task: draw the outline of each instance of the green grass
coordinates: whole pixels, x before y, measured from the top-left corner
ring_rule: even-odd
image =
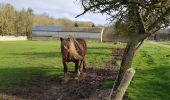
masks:
[[[134,58],[132,66],[135,68],[136,72],[132,82],[131,83],[128,89],[129,100],[170,100],[170,49],[165,48],[155,45],[150,44],[146,42],[144,45]],[[101,83],[101,87],[108,88],[112,88],[113,82],[114,81],[107,81],[102,84]]]
[[[130,100],[169,100],[170,98],[170,49],[164,48],[162,48],[158,46],[149,44],[150,43],[145,43],[145,44],[141,50],[140,51],[135,57],[132,66],[136,69],[136,73],[134,78],[128,90],[129,92]]]
[[[63,66],[61,62],[60,45],[60,41],[12,41],[10,42],[0,42],[0,91],[4,91],[8,89],[8,86],[15,84],[21,85],[23,81],[38,76],[45,77],[63,77]],[[131,100],[169,100],[170,96],[170,50],[166,48],[161,47],[147,43],[144,44],[144,45],[135,57],[132,66],[136,69],[136,73],[132,82],[128,90],[129,98]],[[119,47],[121,46],[116,46],[111,43],[102,43],[91,41],[87,43],[88,47],[87,64],[94,64],[100,68],[104,65],[100,63],[111,60],[110,52],[111,54],[113,48]],[[102,87],[107,88],[112,87],[113,81],[107,81],[102,83]],[[73,70],[73,64],[70,64],[69,70]]]
[[[100,84],[99,87],[106,88],[112,88],[114,83],[114,81],[112,80],[107,80],[109,81],[105,81]]]
[[[7,41],[2,42],[1,40],[0,45],[0,91],[4,91],[8,89],[7,87],[13,84],[22,84],[22,82],[36,76],[47,77],[63,77],[63,68],[60,50],[60,42],[58,41]],[[101,62],[109,61],[111,58],[110,54],[111,54],[113,46],[114,47],[112,43],[103,43],[92,41],[89,42],[87,42],[88,47],[87,64],[89,64],[93,63],[100,67],[102,66]],[[69,64],[69,71],[71,71],[74,69],[73,64]]]

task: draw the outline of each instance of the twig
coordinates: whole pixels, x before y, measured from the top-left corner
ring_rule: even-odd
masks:
[[[63,97],[63,95],[62,95],[56,100],[61,100]]]
[[[111,100],[112,95],[116,85],[116,81],[117,81],[120,70],[119,70],[117,75],[116,78],[116,79],[112,87],[111,91],[109,95],[108,100]]]

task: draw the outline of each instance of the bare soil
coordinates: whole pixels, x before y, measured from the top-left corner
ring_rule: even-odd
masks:
[[[34,77],[30,80],[25,81],[22,85],[18,86],[16,85],[10,86],[8,91],[6,93],[0,94],[0,100],[2,99],[3,100],[107,100],[108,97],[111,90],[111,89],[101,87],[100,85],[105,81],[110,80],[115,80],[116,76],[117,76],[118,70],[117,64],[113,63],[115,61],[111,61],[107,62],[103,62],[105,63],[105,67],[101,69],[97,68],[94,66],[92,66],[88,65],[88,67],[81,75],[79,80],[75,79],[71,76],[70,77],[67,83],[64,83],[62,78],[50,78],[38,77]],[[121,59],[122,53],[122,49],[115,49],[117,50],[113,50],[113,53],[114,59],[111,60]]]

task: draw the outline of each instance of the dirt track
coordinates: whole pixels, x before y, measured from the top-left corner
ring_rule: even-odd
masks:
[[[91,66],[89,65],[88,67],[81,76],[82,77],[78,80],[73,79],[75,78],[70,77],[69,81],[67,83],[63,83],[63,79],[61,78],[51,78],[35,77],[30,80],[25,81],[22,85],[23,86],[14,86],[10,87],[8,92],[4,94],[0,94],[0,100],[2,99],[5,100],[106,100],[110,92],[110,89],[104,88],[103,88],[100,86],[104,81],[109,80],[115,80],[117,73],[117,65],[115,64],[113,60],[114,60],[122,57],[119,56],[122,54],[122,50],[116,49],[113,53],[115,59],[112,60],[113,61],[107,62],[105,62],[105,67],[101,69],[98,69],[94,67],[96,66]]]
[[[168,45],[162,44],[158,42],[150,41],[149,42],[149,43],[160,46],[160,47],[169,48],[170,48],[170,46]]]

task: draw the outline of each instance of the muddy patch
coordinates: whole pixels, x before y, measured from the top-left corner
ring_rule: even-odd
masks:
[[[111,89],[101,87],[101,84],[106,81],[110,80],[114,81],[116,78],[118,72],[117,65],[112,61],[108,61],[110,62],[104,62],[105,67],[101,68],[97,68],[94,66],[88,65],[88,67],[81,75],[79,80],[77,80],[72,77],[70,77],[67,83],[65,83],[63,82],[63,78],[52,78],[38,77],[34,77],[30,80],[28,80],[24,82],[20,86],[16,85],[13,85],[9,87],[7,92],[3,94],[0,94],[0,100],[2,99],[3,100],[107,100],[108,97],[111,90]],[[121,53],[124,51],[122,51],[116,50],[118,51],[113,51],[113,55],[114,57],[119,56],[119,57],[123,55],[120,55]],[[119,58],[115,58],[114,60],[118,59]],[[114,53],[118,53],[118,55]]]
[[[11,86],[6,94],[11,95],[9,96],[1,95],[1,99],[8,100],[12,100],[12,95],[18,98],[14,100],[25,100],[23,99],[30,100],[91,100],[95,98],[99,100],[104,100],[103,98],[107,97],[109,94],[110,90],[108,88],[107,90],[99,86],[104,81],[111,80],[115,80],[115,79],[117,72],[117,71],[112,70],[105,68],[107,69],[97,69],[90,67],[84,71],[79,80],[73,79],[75,78],[70,77],[67,83],[64,83],[62,78],[51,78],[35,77],[23,83],[22,85],[18,86]],[[105,96],[102,95],[105,94]]]

